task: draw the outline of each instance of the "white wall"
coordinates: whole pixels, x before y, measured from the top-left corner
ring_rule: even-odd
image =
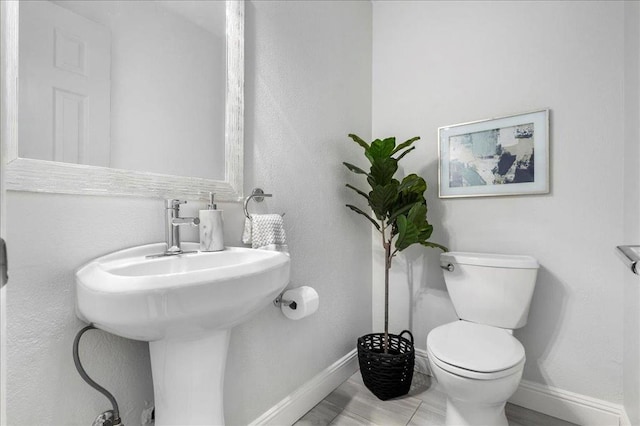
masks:
[[[106,399],[83,382],[74,367],[71,349],[76,332],[85,325],[75,318],[74,270],[94,257],[129,246],[162,240],[162,202],[142,199],[122,199],[107,197],[83,197],[9,192],[7,198],[7,233],[11,262],[11,281],[7,288],[8,369],[7,390],[7,422],[12,425],[36,425],[56,422],[72,425],[90,424],[99,413],[111,408]],[[140,413],[146,402],[153,399],[147,344],[122,339],[99,331],[90,331],[82,341],[80,356],[89,375],[112,392],[118,401],[125,424],[139,424]]]
[[[320,294],[320,307],[315,315],[299,322],[288,321],[276,310],[267,310],[253,321],[235,329],[231,337],[231,353],[228,362],[227,377],[241,378],[244,386],[225,386],[228,398],[225,408],[228,421],[236,425],[246,424],[355,347],[357,336],[370,332],[371,292],[371,255],[369,225],[343,207],[351,198],[350,191],[344,186],[350,176],[341,161],[352,161],[357,155],[346,136],[351,131],[370,136],[371,122],[371,3],[356,1],[335,2],[317,1],[246,2],[246,74],[245,192],[249,193],[253,187],[260,187],[274,196],[261,204],[251,203],[250,212],[283,212],[292,262],[291,286],[310,285]]]
[[[340,161],[354,161],[356,153],[345,135],[354,131],[368,137],[371,127],[371,3],[357,2],[251,2],[246,5],[246,189],[259,186],[275,195],[271,200],[251,206],[252,211],[284,211],[292,262],[292,286],[311,285],[320,293],[320,308],[315,315],[297,322],[286,320],[276,308],[267,307],[250,322],[235,328],[231,338],[225,384],[227,425],[245,425],[355,347],[356,337],[370,331],[371,291],[371,254],[369,226],[344,208],[351,195],[344,186],[349,176]],[[83,324],[74,317],[73,270],[92,258],[124,247],[164,240],[162,200],[58,195],[10,192],[7,197],[7,226],[13,272],[8,291],[8,424],[19,426],[46,424],[85,425],[109,407],[105,398],[86,385],[75,371],[71,355],[72,339]],[[87,333],[81,354],[90,375],[116,395],[126,424],[136,425],[146,402],[153,402],[147,345],[94,331]],[[243,222],[240,204],[225,204],[226,241],[238,246]],[[183,214],[190,215],[205,204],[187,203]],[[186,241],[196,237],[195,230],[185,233]]]
[[[623,221],[624,231],[623,244],[640,244],[640,65],[640,4],[636,2],[625,2],[625,111],[624,182],[624,208]],[[624,281],[623,370],[624,405],[632,425],[640,424],[640,277],[626,270]]]
[[[437,229],[433,238],[453,250],[529,254],[539,259],[541,266],[527,326],[515,333],[528,354],[523,378],[616,403],[622,403],[623,343],[622,335],[624,271],[613,249],[625,239],[622,218],[625,197],[623,92],[624,74],[624,3],[598,1],[544,2],[433,2],[377,1],[373,3],[373,136],[396,135],[400,137],[423,136],[419,148],[403,160],[407,172],[418,171],[432,184],[428,194],[429,218]],[[547,195],[443,200],[437,198],[437,127],[538,109],[551,108],[551,193]],[[398,331],[411,322],[420,348],[425,348],[426,334],[434,327],[455,319],[438,264],[437,252],[414,249],[394,264],[392,307],[392,327]],[[380,292],[382,265],[377,257],[374,261],[374,328],[380,329]]]

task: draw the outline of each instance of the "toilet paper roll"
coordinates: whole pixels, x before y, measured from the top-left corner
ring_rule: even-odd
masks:
[[[281,310],[286,317],[293,320],[298,320],[308,316],[317,311],[319,304],[319,295],[312,287],[306,286],[302,286],[297,288],[285,291],[282,297],[282,301],[291,301],[295,303],[286,306],[281,303]]]

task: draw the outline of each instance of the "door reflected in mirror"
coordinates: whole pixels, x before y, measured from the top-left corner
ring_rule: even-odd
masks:
[[[19,157],[179,176],[223,180],[225,176],[225,93],[226,73],[225,50],[225,1],[74,1],[24,1],[19,3]]]

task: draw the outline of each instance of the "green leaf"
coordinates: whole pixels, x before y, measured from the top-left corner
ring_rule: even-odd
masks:
[[[395,147],[395,138],[394,137],[381,140],[377,139],[372,142],[370,148],[365,152],[365,156],[369,159],[372,164],[379,160],[385,160],[392,156],[391,155]]]
[[[414,143],[416,141],[420,139],[419,135],[404,142],[399,145],[392,151],[391,155],[392,155],[401,150],[408,147]]]
[[[418,242],[419,234],[418,230],[414,224],[408,221],[406,217],[401,215],[396,220],[397,227],[398,231],[398,236],[395,243],[395,246],[398,251],[402,251],[411,245]]]
[[[418,232],[418,242],[422,242],[427,240],[431,235],[433,231],[433,226],[428,223],[427,218],[427,207],[425,204],[417,203],[412,207],[407,215],[407,220],[415,225]]]
[[[349,184],[346,184],[346,188],[347,187],[353,190],[367,199],[368,202],[369,200],[369,195],[362,191],[356,188]]]
[[[408,204],[398,209],[393,211],[388,220],[389,223],[393,223],[395,220],[399,215],[403,215],[409,211],[413,206],[413,204]]]
[[[400,194],[397,204],[397,210],[406,206],[416,204],[414,203],[426,204],[426,201],[424,197],[424,193],[427,187],[426,183],[424,179],[414,174],[412,174],[405,177],[399,186]]]
[[[369,194],[369,204],[378,219],[383,220],[387,216],[394,205],[398,197],[398,181],[394,181],[389,184],[384,186],[376,185]]]
[[[404,156],[416,148],[414,147],[412,147],[402,153],[397,159],[397,161],[398,161],[404,157]]]
[[[419,230],[419,241],[420,243],[425,242],[430,238],[433,231],[433,227],[432,225],[427,223],[426,226],[422,227],[418,226]]]
[[[403,179],[398,189],[399,191],[407,194],[409,193],[422,194],[426,191],[427,187],[425,180],[421,177],[415,174],[410,174]]]
[[[426,222],[427,207],[423,204],[419,203],[415,203],[412,207],[407,215],[407,219],[418,226],[423,222]]]
[[[384,186],[390,183],[393,179],[393,177],[396,172],[398,168],[397,161],[392,158],[386,158],[374,161],[371,166],[368,181],[372,188],[378,185]]]
[[[360,174],[368,175],[368,173],[356,166],[346,162],[343,162],[344,165],[351,171],[355,173]]]
[[[427,186],[423,178],[415,174],[410,174],[404,178],[399,187],[400,194],[392,213],[391,217],[394,218],[401,214],[405,214],[416,204],[427,205],[424,196],[424,192]]]
[[[348,137],[349,137],[355,142],[365,149],[365,151],[369,149],[369,144],[367,143],[358,136],[354,134],[349,134]]]
[[[441,249],[444,252],[448,252],[449,250],[448,248],[442,245],[435,243],[424,241],[425,242],[420,242],[420,244],[426,247],[437,248]]]
[[[421,203],[416,203],[411,206],[409,212],[405,215],[399,215],[396,220],[396,231],[398,238],[396,241],[396,250],[401,251],[413,244],[418,243],[428,247],[432,247],[431,243],[427,241],[430,237],[433,231],[433,226],[428,223],[426,215],[427,211],[426,205]]]
[[[376,228],[379,232],[381,230],[380,225],[372,218],[366,213],[359,208],[355,206],[347,204],[346,207],[350,208],[353,211],[366,217]]]

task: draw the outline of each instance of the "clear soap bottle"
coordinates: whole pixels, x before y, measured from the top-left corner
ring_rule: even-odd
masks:
[[[199,226],[200,244],[200,251],[205,251],[207,252],[224,250],[223,215],[223,210],[218,210],[214,200],[214,194],[210,192],[210,202],[207,206],[207,210],[199,210],[199,216],[200,222]]]

